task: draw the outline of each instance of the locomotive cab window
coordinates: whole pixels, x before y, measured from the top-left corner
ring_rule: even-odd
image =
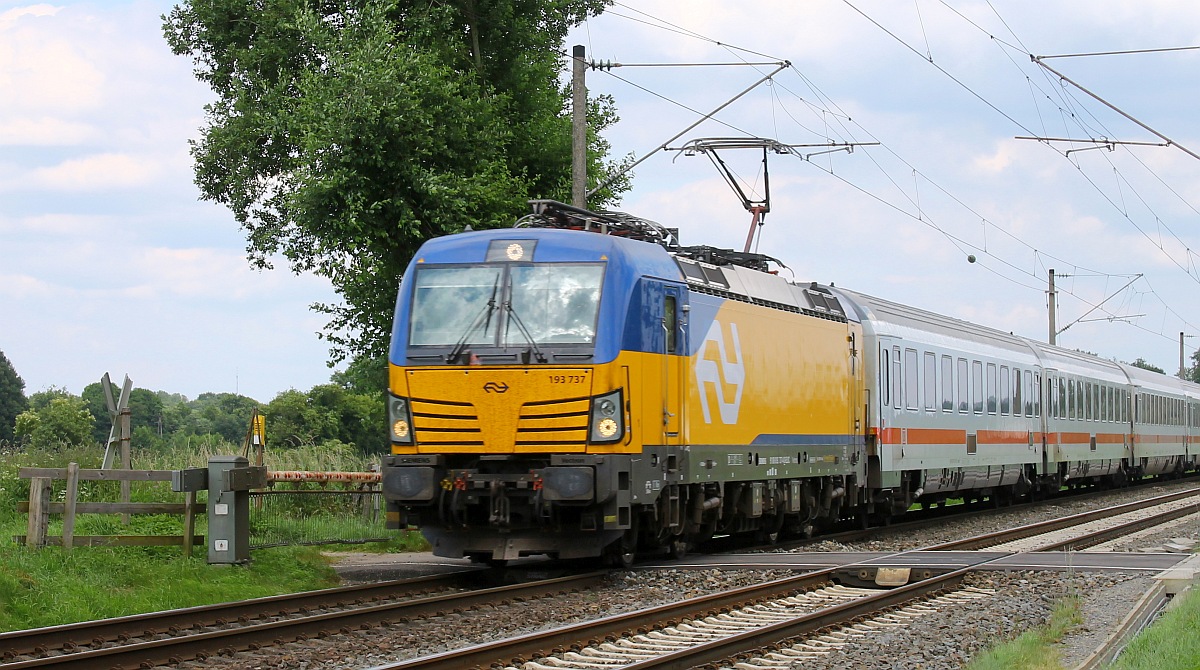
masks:
[[[591,345],[594,341],[605,265],[596,263],[549,263],[527,264],[504,263],[491,265],[455,266],[422,266],[417,270],[413,290],[409,343],[413,346],[445,347],[478,346],[497,348],[566,345]]]

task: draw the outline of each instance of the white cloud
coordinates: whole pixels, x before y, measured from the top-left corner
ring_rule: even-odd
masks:
[[[158,173],[158,166],[155,159],[144,156],[134,156],[126,154],[107,153],[66,160],[56,166],[33,169],[27,182],[28,187],[67,191],[98,191],[108,189],[129,189],[147,186],[153,181]]]
[[[43,146],[67,146],[79,144],[97,138],[98,132],[91,124],[51,117],[19,118],[0,119],[0,145]]]

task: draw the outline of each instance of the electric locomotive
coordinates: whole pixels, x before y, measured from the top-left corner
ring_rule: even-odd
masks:
[[[808,534],[842,519],[867,524],[904,514],[914,503],[937,504],[953,497],[999,502],[1075,484],[1122,483],[1131,477],[1174,474],[1197,467],[1193,444],[1200,429],[1200,386],[828,285],[793,283],[770,271],[770,256],[679,244],[674,230],[620,213],[596,213],[549,201],[533,201],[534,213],[510,229],[469,232],[430,240],[414,255],[399,289],[389,359],[390,452],[382,469],[389,528],[419,527],[437,555],[500,562],[537,553],[559,558],[603,557],[613,565],[628,565],[639,551],[678,555],[715,534],[753,534],[766,541],[786,533]]]
[[[383,475],[389,525],[420,527],[438,555],[501,561],[536,553],[565,558],[604,556],[626,564],[639,549],[678,553],[716,533],[757,533],[767,537],[838,518],[851,483],[865,481],[860,325],[826,287],[794,285],[765,270],[767,257],[676,245],[673,232],[648,221],[615,214],[596,214],[557,203],[536,202],[537,214],[513,229],[469,232],[428,241],[415,255],[400,287],[390,354],[390,410],[392,454],[385,461]]]

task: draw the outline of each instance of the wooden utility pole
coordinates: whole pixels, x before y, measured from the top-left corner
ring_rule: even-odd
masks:
[[[587,99],[585,81],[586,64],[585,59],[585,47],[581,45],[574,45],[572,57],[572,205],[582,209],[587,209],[586,190],[587,177],[586,170],[587,139],[586,126]]]

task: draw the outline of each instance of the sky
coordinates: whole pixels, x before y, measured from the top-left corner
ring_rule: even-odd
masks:
[[[1188,355],[1200,344],[1200,234],[1200,148],[1200,50],[1044,59],[1044,63],[1173,142],[1171,146],[1021,141],[1017,135],[1162,144],[1164,140],[1031,61],[1029,57],[1200,46],[1200,5],[1155,0],[1028,2],[837,0],[727,2],[655,0],[617,4],[572,32],[566,43],[585,45],[588,57],[622,66],[587,73],[590,95],[611,95],[622,120],[606,132],[615,156],[645,157],[617,208],[679,229],[682,242],[741,249],[751,217],[708,158],[657,149],[703,138],[760,136],[788,144],[858,144],[851,150],[814,147],[768,156],[771,205],[755,247],[785,263],[785,277],[833,284],[1038,339],[1047,339],[1046,274],[1058,273],[1058,344],[1129,362],[1139,357],[1175,373],[1182,330]],[[136,386],[194,397],[203,392],[238,392],[265,402],[289,387],[304,390],[329,379],[328,346],[316,336],[326,323],[309,305],[338,301],[327,280],[286,268],[258,271],[246,261],[244,236],[228,210],[198,199],[187,142],[198,137],[212,93],[194,78],[189,59],[172,55],[161,34],[161,18],[174,3],[157,0],[33,4],[0,0],[0,347],[26,382],[26,393],[60,386],[76,394],[105,373],[130,376]],[[747,191],[761,197],[761,152],[737,149],[721,153]],[[785,60],[791,64],[687,133],[683,131],[766,76]]]

